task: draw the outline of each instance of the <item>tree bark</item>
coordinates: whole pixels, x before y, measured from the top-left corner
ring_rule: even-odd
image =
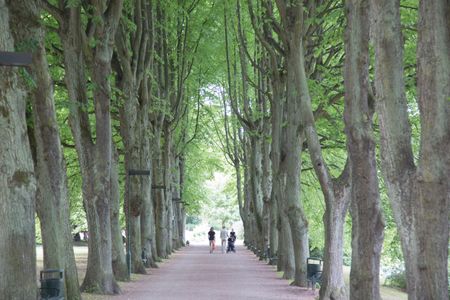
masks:
[[[277,231],[271,229],[270,215],[271,205],[270,205],[272,189],[272,177],[270,155],[270,143],[267,143],[267,138],[270,137],[271,122],[269,117],[265,116],[266,112],[266,106],[263,110],[264,115],[263,119],[262,142],[262,178],[261,182],[262,188],[263,212],[262,217],[263,231],[262,229],[264,235],[263,240],[263,246],[264,254],[267,254],[270,247],[270,243],[271,235]]]
[[[450,114],[448,99],[450,95],[450,58],[450,50],[449,25],[447,15],[450,9],[449,1],[421,1],[419,11],[419,36],[417,56],[418,68],[418,99],[421,118],[421,139],[419,159],[416,168],[411,143],[411,130],[408,118],[408,111],[403,74],[403,48],[402,44],[399,1],[373,1],[375,30],[376,86],[377,108],[380,116],[381,148],[383,172],[402,244],[406,270],[408,299],[448,299],[448,293],[448,219],[450,187],[448,180],[449,174],[449,154],[446,150],[450,141],[450,131],[448,121]]]
[[[381,152],[382,169],[386,182],[395,220],[397,224],[404,257],[409,299],[417,299],[417,290],[420,285],[416,261],[418,257],[418,250],[416,246],[417,232],[414,219],[416,218],[414,201],[409,201],[413,196],[415,167],[411,143],[411,129],[409,124],[403,76],[403,48],[400,27],[400,1],[374,1],[372,5],[374,32],[375,54],[375,83],[377,99],[377,110],[380,116]]]
[[[450,155],[448,148],[450,141],[450,24],[447,17],[450,12],[450,2],[443,0],[425,1],[421,0],[419,10],[418,41],[417,59],[418,65],[417,71],[418,79],[418,100],[421,117],[421,141],[417,174],[417,183],[414,197],[417,199],[418,245],[419,255],[416,263],[419,271],[417,275],[421,286],[418,290],[418,299],[448,299],[448,258],[450,195]]]
[[[174,250],[178,250],[181,246],[179,243],[179,227],[180,213],[179,209],[180,207],[180,185],[179,178],[180,180],[179,169],[179,159],[175,154],[174,148],[172,148],[172,159],[173,165],[171,174],[172,188],[172,193],[173,219],[173,238],[172,236]]]
[[[166,251],[167,255],[171,254],[173,250],[173,213],[172,192],[171,187],[172,179],[171,181],[172,156],[171,152],[172,144],[172,134],[169,122],[165,122],[164,127],[164,146],[162,155],[163,169],[164,187],[165,185],[164,194],[164,209],[166,216],[166,220],[167,236],[165,237],[167,241],[166,244]]]
[[[148,113],[150,101],[147,82],[145,79],[142,83],[140,98],[142,99],[141,103],[143,104],[139,110],[138,114],[140,121],[140,125],[143,129],[140,136],[141,152],[141,161],[140,165],[146,170],[150,170],[150,175],[144,178],[142,189],[143,201],[141,215],[141,240],[143,251],[145,251],[147,255],[147,263],[146,267],[151,267],[156,268],[157,266],[155,260],[156,255],[155,253],[156,249],[154,244],[156,240],[155,235],[155,223],[153,202],[152,195],[152,189],[153,169],[152,152],[149,135],[150,129],[150,125]]]
[[[45,34],[40,24],[40,11],[34,1],[20,0],[22,1],[9,1],[11,16],[11,27],[16,37],[16,45],[32,45],[28,51],[33,52],[33,60],[31,68],[31,74],[33,78],[35,87],[30,90],[33,108],[34,136],[36,151],[35,171],[37,181],[36,204],[36,211],[40,221],[43,244],[44,264],[44,269],[63,269],[65,281],[65,296],[71,299],[81,299],[74,254],[69,216],[69,200],[67,196],[67,186],[65,164],[59,134],[54,103],[52,82],[50,77],[44,42]]]
[[[120,197],[119,178],[118,171],[119,155],[114,143],[112,146],[112,151],[111,184],[111,202],[110,208],[112,247],[112,266],[115,279],[121,281],[127,281],[129,280],[125,254],[122,236],[122,229],[120,223]]]
[[[303,129],[301,125],[301,97],[304,92],[298,84],[301,70],[302,51],[303,9],[303,1],[298,0],[296,1],[277,1],[277,5],[280,15],[285,37],[284,41],[287,77],[286,100],[286,126],[282,142],[281,162],[280,167],[286,175],[285,200],[285,204],[282,206],[289,219],[295,256],[295,275],[293,285],[303,286],[307,286],[306,275],[306,260],[309,255],[307,220],[301,204],[300,185],[300,178],[302,145],[304,138]]]
[[[250,149],[249,162],[251,186],[251,196],[253,207],[253,212],[255,219],[255,237],[256,246],[260,249],[264,249],[263,213],[263,209],[262,180],[262,151],[262,143],[261,138],[258,134],[258,136],[250,137],[250,141],[249,145]]]
[[[346,52],[344,75],[345,91],[345,104],[344,119],[346,127],[347,146],[351,169],[351,183],[352,247],[352,261],[350,279],[350,299],[380,299],[379,282],[379,275],[380,257],[383,240],[384,222],[381,211],[375,155],[375,142],[373,138],[372,123],[373,109],[368,97],[368,92],[369,24],[368,20],[369,4],[367,0],[354,0],[346,2],[347,23],[345,44]]]
[[[342,173],[338,179],[332,178],[327,165],[322,155],[322,150],[315,124],[312,108],[305,67],[305,58],[303,46],[302,44],[297,54],[299,54],[298,63],[294,70],[295,77],[294,82],[296,86],[300,87],[301,111],[301,120],[308,146],[308,150],[316,175],[319,180],[326,206],[324,215],[325,237],[325,249],[323,273],[320,294],[320,299],[347,299],[348,297],[344,281],[343,266],[343,245],[345,217],[350,199],[350,183],[349,164],[347,163]]]
[[[85,291],[106,294],[117,294],[120,290],[114,278],[112,267],[111,229],[110,218],[110,197],[111,147],[110,92],[109,77],[111,73],[111,61],[114,36],[121,13],[122,7],[122,0],[112,0],[107,7],[103,2],[92,8],[98,22],[94,32],[94,38],[99,42],[89,51],[82,33],[81,6],[67,7],[56,16],[60,23],[60,28],[59,32],[64,49],[65,79],[71,103],[71,108],[69,121],[74,138],[83,180],[83,197],[87,211],[87,217],[89,232],[89,254],[86,274],[81,289]],[[89,118],[87,110],[88,101],[85,68],[85,55],[92,65],[91,79],[95,84],[93,95],[95,102],[95,143],[91,132]]]
[[[179,231],[180,237],[179,235],[180,242],[182,246],[185,246],[185,234],[186,216],[186,212],[185,208],[184,203],[180,205],[179,212],[180,217],[179,224]],[[179,172],[180,180],[179,178],[180,188],[180,199],[183,200],[183,190],[184,186],[185,170],[185,155],[186,154],[182,153],[179,159]]]
[[[154,182],[156,186],[153,192],[155,208],[156,237],[156,243],[157,253],[158,257],[164,258],[168,257],[166,244],[168,235],[167,221],[167,217],[164,194],[165,185],[163,170],[164,166],[162,160],[162,152],[160,142],[160,136],[155,136],[153,160],[154,161],[153,168],[153,174]]]
[[[116,42],[116,51],[120,67],[118,71],[120,80],[120,87],[125,95],[121,111],[121,134],[124,142],[126,170],[150,170],[151,165],[149,143],[147,133],[149,129],[148,112],[150,98],[147,85],[149,78],[148,71],[152,68],[154,39],[153,28],[153,5],[147,0],[137,0],[134,4],[134,9],[126,17],[134,21],[136,32],[130,32],[127,22],[122,23],[115,38]],[[142,224],[143,220],[150,223],[152,219],[142,215],[145,204],[147,210],[151,209],[149,205],[151,201],[151,177],[143,175],[134,176],[127,173],[127,182],[126,193],[131,209],[131,215],[126,217],[130,219],[130,224],[133,224],[129,240],[132,244],[131,251],[133,270],[138,273],[146,273],[141,257],[142,250],[151,255],[151,249],[147,248],[151,239],[151,223]]]
[[[36,189],[35,179],[33,173],[33,163],[26,131],[25,111],[26,107],[26,94],[23,88],[19,85],[17,70],[11,67],[0,66],[0,141],[0,178],[1,202],[0,217],[2,224],[0,231],[0,258],[0,294],[6,299],[36,299],[37,295],[36,276],[36,256],[34,212],[35,208],[34,197]],[[14,51],[14,43],[9,24],[9,11],[4,0],[0,0],[0,48],[5,51]]]

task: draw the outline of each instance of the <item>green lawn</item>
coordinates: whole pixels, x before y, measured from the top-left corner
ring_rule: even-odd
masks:
[[[397,289],[392,288],[384,286],[381,286],[380,291],[382,300],[407,300],[408,298],[406,293]],[[348,289],[349,289],[349,285],[350,267],[345,266],[344,269],[344,277],[345,275],[344,281],[346,282],[347,288]],[[281,279],[283,274],[282,272],[277,272],[277,274]],[[276,270],[276,267],[274,267],[274,270]],[[293,281],[291,279],[290,283]]]

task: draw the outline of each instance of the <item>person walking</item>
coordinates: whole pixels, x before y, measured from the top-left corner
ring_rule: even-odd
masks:
[[[215,232],[213,227],[211,227],[209,232],[208,233],[209,245],[210,249],[210,253],[214,253],[213,252],[215,248]]]
[[[220,230],[221,245],[222,253],[225,253],[226,244],[228,236],[228,232],[225,227],[226,226],[223,226],[221,232]]]

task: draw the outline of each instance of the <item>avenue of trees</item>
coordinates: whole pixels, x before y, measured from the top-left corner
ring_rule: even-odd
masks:
[[[395,254],[404,264],[408,299],[449,299],[448,258],[450,193],[450,1],[446,0],[291,0],[0,0],[0,51],[33,52],[32,64],[25,68],[0,66],[0,254],[0,294],[7,299],[33,299],[37,298],[35,218],[39,220],[44,256],[44,268],[65,269],[66,299],[81,299],[81,292],[120,294],[119,281],[130,281],[122,235],[127,223],[127,245],[131,250],[131,272],[144,273],[184,245],[186,217],[198,215],[204,191],[200,186],[222,161],[216,157],[218,151],[234,173],[235,195],[244,227],[244,241],[278,257],[277,268],[293,285],[307,286],[306,260],[317,247],[325,259],[319,299],[380,299],[380,266],[385,236],[402,251]],[[79,282],[72,245],[74,225],[89,231],[87,269],[83,282]],[[343,264],[346,256],[351,262],[350,287],[344,283]],[[141,259],[142,250],[148,257],[146,266]]]

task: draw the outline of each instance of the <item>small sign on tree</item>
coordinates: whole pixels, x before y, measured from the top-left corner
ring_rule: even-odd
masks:
[[[0,66],[28,66],[31,64],[32,60],[32,55],[31,53],[19,52],[8,52],[0,51]]]

